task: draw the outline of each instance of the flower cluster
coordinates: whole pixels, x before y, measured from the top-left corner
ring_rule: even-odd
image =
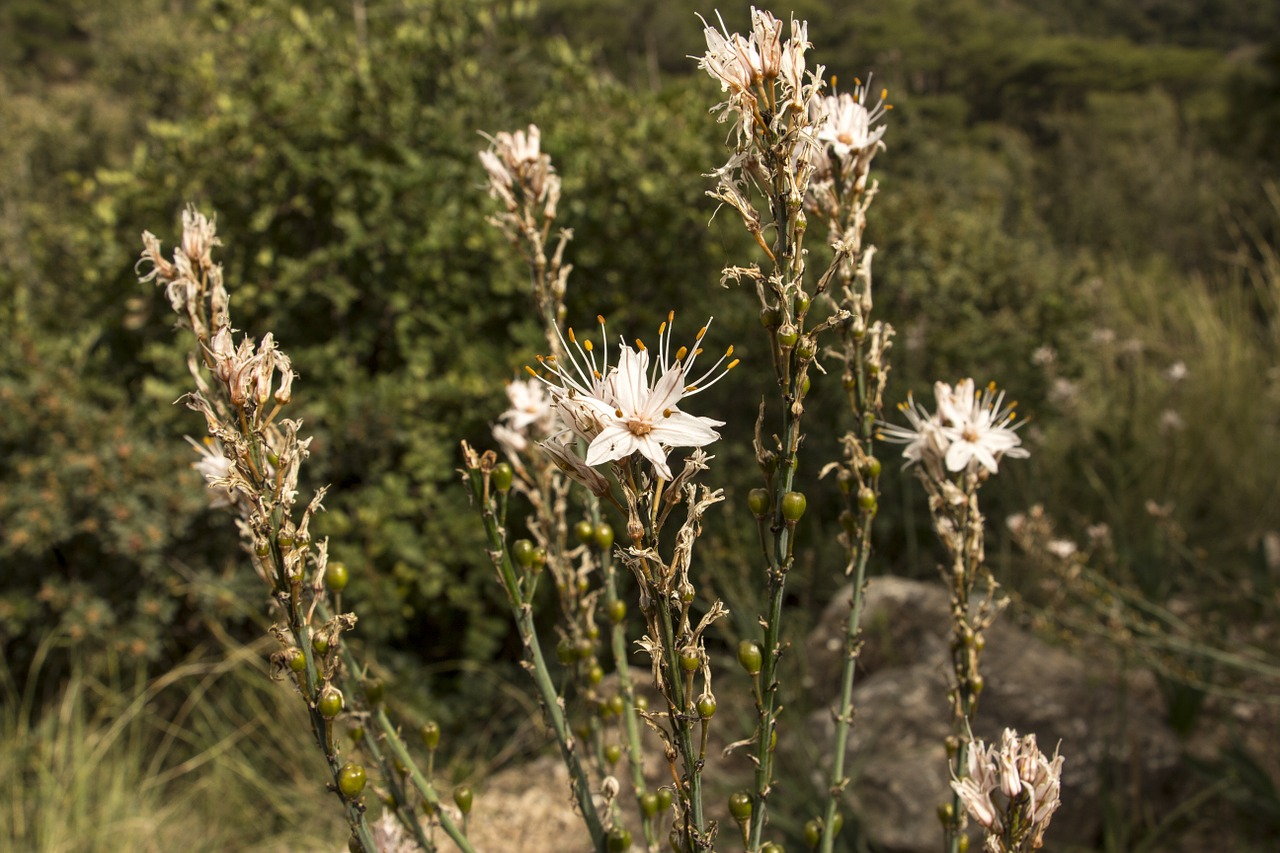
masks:
[[[535,202],[541,206],[546,220],[554,219],[560,195],[560,180],[551,164],[550,157],[540,151],[540,130],[532,123],[526,131],[500,132],[491,138],[492,148],[478,153],[488,176],[490,195],[503,203],[509,212],[516,212],[522,206],[518,194],[527,193],[530,197],[524,201]]]
[[[910,428],[881,423],[880,437],[887,441],[906,445],[903,453],[908,465],[920,464],[932,475],[942,480],[942,471],[976,473],[980,468],[991,474],[997,473],[1000,458],[1024,458],[1029,455],[1015,431],[1022,423],[1014,423],[1015,404],[1004,405],[1004,395],[991,384],[983,391],[976,391],[973,379],[964,379],[953,387],[940,381],[934,385],[938,411],[933,415],[911,397],[899,407],[910,423]]]
[[[509,456],[515,456],[527,449],[529,440],[539,441],[546,438],[554,431],[555,415],[551,398],[544,384],[533,379],[510,381],[506,389],[511,406],[498,417],[500,422],[493,427],[494,438]]]
[[[888,90],[882,90],[876,103],[868,108],[870,80],[865,84],[856,79],[853,91],[813,99],[810,105],[811,121],[817,129],[817,139],[826,155],[815,157],[815,170],[806,200],[811,208],[822,211],[839,207],[839,196],[851,187],[860,192],[865,189],[871,162],[877,153],[885,148],[882,138],[888,127],[882,122],[892,105],[885,102]]]
[[[541,445],[568,474],[599,495],[604,480],[593,467],[624,459],[638,453],[650,462],[660,479],[674,479],[666,457],[672,447],[702,447],[720,438],[715,429],[724,422],[680,411],[679,402],[714,384],[738,363],[736,359],[725,363],[733,354],[731,346],[711,368],[695,376],[694,369],[708,326],[704,326],[697,334],[691,348],[683,346],[671,353],[674,312],[659,326],[659,343],[653,356],[640,339],[634,347],[620,342],[616,365],[610,366],[604,321],[601,317],[602,341],[599,356],[592,340],[579,340],[571,328],[563,342],[564,362],[551,355],[538,358],[547,375],[530,367],[526,369],[548,387],[563,429]],[[587,442],[585,458],[577,452],[577,438]]]
[[[1005,729],[999,749],[976,740],[972,745],[968,760],[968,775],[962,780],[953,781],[952,786],[967,811],[987,832],[985,848],[990,853],[1011,853],[1038,849],[1042,846],[1044,833],[1060,803],[1061,776],[1063,757],[1056,752],[1051,759],[1039,751],[1034,734],[1019,738],[1015,730]]]

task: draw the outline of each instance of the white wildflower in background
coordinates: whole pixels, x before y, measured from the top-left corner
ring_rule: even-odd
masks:
[[[950,472],[975,471],[980,467],[991,474],[997,473],[1000,458],[1024,458],[1029,455],[1015,431],[1021,425],[1014,422],[1014,404],[1004,406],[1004,392],[998,392],[993,384],[983,391],[975,391],[973,379],[964,379],[954,387],[942,382],[934,383],[938,411],[933,415],[912,399],[899,407],[909,420],[910,427],[881,424],[880,436],[888,442],[906,444],[903,454],[909,465],[924,463],[929,471],[945,469]]]
[[[1165,373],[1166,378],[1172,383],[1177,383],[1185,379],[1188,375],[1189,371],[1186,365],[1183,361],[1179,360],[1169,366]]]
[[[540,131],[536,125],[530,124],[527,131],[501,132],[490,138],[492,145],[490,150],[480,152],[479,156],[488,176],[490,196],[502,201],[512,213],[520,207],[517,194],[528,192],[536,202],[543,205],[546,218],[554,218],[560,194],[560,180],[551,164],[550,156],[542,153],[540,147]]]
[[[213,493],[210,499],[210,508],[219,508],[233,505],[234,501],[233,493],[224,484],[230,477],[235,463],[223,453],[220,443],[211,438],[206,438],[204,442],[198,442],[189,436],[183,436],[201,456],[198,461],[191,463],[191,467],[204,476],[209,488]]]

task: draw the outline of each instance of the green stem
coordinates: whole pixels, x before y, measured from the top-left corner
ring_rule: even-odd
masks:
[[[611,628],[611,644],[619,686],[624,700],[625,707],[623,716],[624,728],[628,746],[628,756],[634,793],[641,818],[644,837],[647,845],[651,847],[657,843],[657,835],[652,818],[645,816],[642,797],[646,789],[643,768],[643,754],[637,717],[634,686],[631,680],[627,660],[627,645],[625,621],[614,623]],[[607,608],[618,600],[617,587],[617,573],[608,550],[602,550],[600,557],[603,569],[606,604]]]
[[[845,656],[842,674],[839,711],[836,717],[836,729],[833,762],[830,777],[830,792],[823,818],[823,829],[820,853],[832,853],[835,834],[831,829],[834,824],[840,799],[848,780],[844,775],[844,766],[848,737],[852,722],[852,696],[858,653],[857,645],[862,611],[866,568],[869,554],[869,539],[872,516],[868,512],[864,517],[859,544],[851,607],[846,627]]]
[[[668,600],[665,596],[663,601],[656,602],[660,617],[660,625],[663,635],[662,644],[666,653],[667,681],[673,702],[669,702],[672,729],[677,741],[677,748],[683,760],[687,790],[683,794],[687,805],[685,834],[691,851],[702,849],[706,829],[701,786],[701,762],[695,755],[689,708],[689,699],[684,688],[684,679],[670,611],[666,605]]]
[[[571,734],[537,636],[531,607],[522,602],[519,582],[506,545],[504,531],[494,511],[492,499],[486,501],[485,486],[479,469],[468,472],[474,499],[480,507],[488,541],[488,548],[506,591],[510,610],[532,664],[532,674],[545,712],[556,736],[563,760],[570,774],[573,794],[596,850],[602,853],[606,850],[605,832],[591,795],[589,780],[580,762],[574,739]]]
[[[447,810],[443,807],[438,794],[431,783],[423,775],[387,716],[384,708],[378,707],[374,713],[374,718],[384,736],[391,751],[408,770],[411,781],[426,801],[431,805],[445,832],[454,842],[462,853],[475,853],[474,849],[467,838],[464,831],[453,822]]]

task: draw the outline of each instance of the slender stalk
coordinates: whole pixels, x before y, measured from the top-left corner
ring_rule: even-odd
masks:
[[[494,509],[494,499],[489,496],[488,476],[477,467],[470,467],[467,473],[473,496],[480,507],[488,542],[488,550],[506,591],[510,610],[528,654],[531,670],[544,710],[556,736],[563,760],[570,773],[573,794],[596,850],[603,852],[606,848],[605,832],[591,795],[589,780],[579,759],[575,741],[570,731],[537,636],[531,607],[522,601],[521,586],[507,548],[502,523]],[[467,447],[464,452],[475,453]]]
[[[612,623],[610,634],[612,651],[619,687],[624,700],[623,725],[628,747],[628,757],[634,794],[642,821],[642,830],[647,845],[652,846],[657,843],[657,834],[653,819],[645,814],[642,797],[646,789],[644,777],[642,747],[637,719],[635,693],[628,666],[625,621]],[[619,600],[617,590],[617,573],[608,550],[602,549],[600,556],[603,571],[606,606],[610,607],[614,602]],[[599,509],[593,500],[593,509]]]

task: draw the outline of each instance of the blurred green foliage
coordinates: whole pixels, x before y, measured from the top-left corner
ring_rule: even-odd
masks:
[[[724,128],[706,113],[719,91],[686,56],[701,52],[699,27],[685,4],[612,0],[364,0],[143,0],[125,5],[63,0],[4,4],[0,25],[0,447],[0,556],[8,582],[0,595],[0,643],[19,674],[51,624],[70,642],[167,661],[194,643],[206,616],[262,594],[239,562],[231,526],[209,514],[182,435],[200,433],[199,419],[173,404],[189,384],[164,297],[137,283],[133,267],[144,228],[172,243],[185,202],[217,215],[236,324],[255,338],[272,330],[301,374],[294,405],[315,438],[308,485],[333,484],[320,528],[352,571],[360,638],[426,662],[513,659],[513,643],[454,472],[458,439],[488,444],[488,426],[505,405],[501,390],[539,346],[520,265],[487,222],[477,133],[537,124],[565,182],[561,224],[574,230],[569,322],[589,327],[599,312],[628,337],[646,332],[673,306],[690,320],[716,314],[715,343],[735,342],[745,367],[705,397],[729,426],[716,452],[732,495],[753,486],[749,439],[763,375],[748,368],[764,354],[750,299],[717,288],[720,265],[753,259],[751,244],[704,196],[705,174],[724,161]],[[1195,606],[1228,610],[1262,534],[1275,527],[1278,442],[1276,286],[1280,215],[1263,189],[1280,176],[1277,11],[1270,2],[1015,2],[891,0],[871,6],[796,0],[827,70],[845,80],[873,72],[894,104],[871,224],[880,315],[898,327],[892,401],[937,379],[994,379],[1020,398],[1035,456],[989,492],[991,519],[1038,501],[1079,529],[1102,519],[1114,526],[1130,577],[1155,598],[1212,589]],[[912,499],[884,501],[878,568],[930,575],[928,529]],[[750,601],[731,573],[742,561],[741,512],[713,531],[721,586]],[[835,529],[833,502],[810,499],[812,532]],[[812,404],[839,412],[840,390],[818,378]],[[835,452],[831,434],[813,436],[811,466]],[[817,608],[830,581],[815,581],[798,594]],[[725,14],[730,28],[746,22],[744,6]],[[1166,378],[1177,361],[1188,368],[1185,383]],[[1051,368],[1031,354],[1052,347]]]

